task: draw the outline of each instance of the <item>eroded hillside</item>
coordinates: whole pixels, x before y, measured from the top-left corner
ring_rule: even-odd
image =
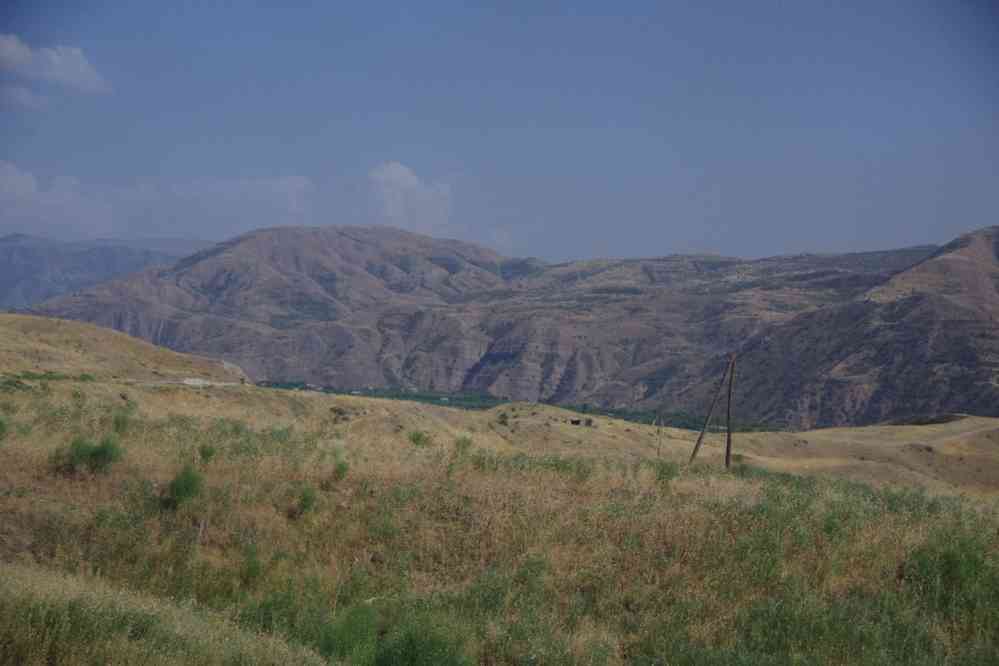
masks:
[[[995,227],[975,233],[947,247],[829,256],[804,255],[751,261],[713,256],[676,256],[631,260],[595,260],[553,265],[531,260],[512,260],[458,241],[441,241],[386,228],[326,227],[261,230],[238,238],[164,269],[104,285],[43,304],[40,313],[95,322],[172,348],[232,360],[255,379],[310,382],[343,388],[392,386],[427,390],[484,392],[520,400],[703,411],[725,355],[736,350],[744,360],[738,415],[741,420],[803,427],[877,421],[944,412],[998,413],[999,395],[995,377]],[[927,391],[911,400],[908,389]]]

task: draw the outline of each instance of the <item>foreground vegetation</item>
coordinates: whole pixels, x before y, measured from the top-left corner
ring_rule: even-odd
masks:
[[[0,439],[0,663],[134,663],[575,664],[995,663],[999,658],[999,516],[991,503],[938,497],[913,489],[874,489],[857,483],[771,473],[741,464],[731,473],[705,467],[684,468],[653,453],[616,456],[583,447],[571,455],[536,449],[529,440],[507,448],[482,445],[486,433],[457,425],[366,429],[360,413],[378,405],[239,387],[207,393],[184,388],[122,389],[97,382],[37,381],[0,395],[3,435]],[[234,419],[239,408],[256,417]]]

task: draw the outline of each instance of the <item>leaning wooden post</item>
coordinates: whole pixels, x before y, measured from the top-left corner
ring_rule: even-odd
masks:
[[[719,383],[714,397],[709,408],[704,424],[696,442],[688,464],[692,464],[700,448],[714,410],[719,399],[727,376],[732,366],[734,358],[729,361]]]
[[[661,415],[657,413],[656,420],[655,420],[657,427],[657,459],[661,458],[662,436],[662,419]]]
[[[727,432],[725,458],[725,468],[729,470],[731,462],[732,440],[732,408],[733,390],[736,368],[736,356],[733,352],[730,364],[727,403],[727,411],[726,420]]]

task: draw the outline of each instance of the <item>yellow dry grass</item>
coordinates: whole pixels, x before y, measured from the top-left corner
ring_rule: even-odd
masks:
[[[83,323],[24,315],[0,314],[0,372],[7,374],[56,372],[71,375],[89,374],[99,379],[142,381],[181,381],[187,377],[222,382],[237,382],[244,376],[238,369],[215,360],[176,353],[117,332]]]
[[[490,663],[515,663],[554,654],[539,636],[555,636],[571,663],[626,664],[642,640],[659,632],[664,608],[689,608],[683,634],[698,644],[733,648],[732,625],[791,581],[804,581],[813,597],[831,605],[862,591],[874,596],[890,591],[915,550],[946,526],[951,515],[922,498],[871,496],[837,483],[769,482],[764,474],[719,474],[724,436],[710,433],[696,468],[680,472],[659,465],[660,441],[655,428],[596,416],[592,427],[571,424],[577,414],[546,405],[513,404],[478,412],[416,403],[232,385],[193,387],[150,379],[155,366],[138,346],[135,361],[95,381],[29,379],[0,397],[7,433],[0,445],[0,562],[71,570],[85,577],[65,584],[90,586],[96,577],[156,595],[174,595],[182,582],[188,596],[215,604],[260,599],[304,580],[333,612],[348,604],[391,609],[409,599],[444,600],[467,615],[486,603],[489,612],[468,638],[467,651]],[[831,429],[797,433],[736,433],[736,453],[753,468],[884,485],[913,486],[941,495],[965,494],[984,515],[994,512],[999,491],[999,419],[969,417],[938,425]],[[120,436],[126,455],[105,474],[56,475],[49,464],[52,453],[78,435],[97,438],[114,429],[119,415],[127,414]],[[197,465],[207,487],[198,500],[173,513],[154,506],[184,463]],[[697,433],[667,428],[662,437],[661,461],[683,466]],[[99,367],[102,353],[84,345],[73,369],[50,367],[53,372]],[[255,579],[244,573],[250,547],[264,567]],[[303,488],[315,490],[315,508],[301,510]],[[848,653],[826,652],[827,663],[852,663]],[[169,356],[178,377],[196,366]],[[21,576],[44,576],[33,569],[9,569]]]

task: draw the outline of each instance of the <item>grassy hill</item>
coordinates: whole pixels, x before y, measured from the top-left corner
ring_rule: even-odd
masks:
[[[474,412],[409,402],[266,389],[241,384],[222,367],[81,324],[0,315],[0,632],[0,664],[138,663],[567,664],[994,663],[999,656],[999,419],[959,418],[934,425],[737,434],[735,470],[722,470],[719,435],[711,435],[698,465],[684,466],[695,433],[593,417],[593,426],[571,424],[578,414],[525,402]],[[216,382],[201,387],[181,383],[192,376]]]

